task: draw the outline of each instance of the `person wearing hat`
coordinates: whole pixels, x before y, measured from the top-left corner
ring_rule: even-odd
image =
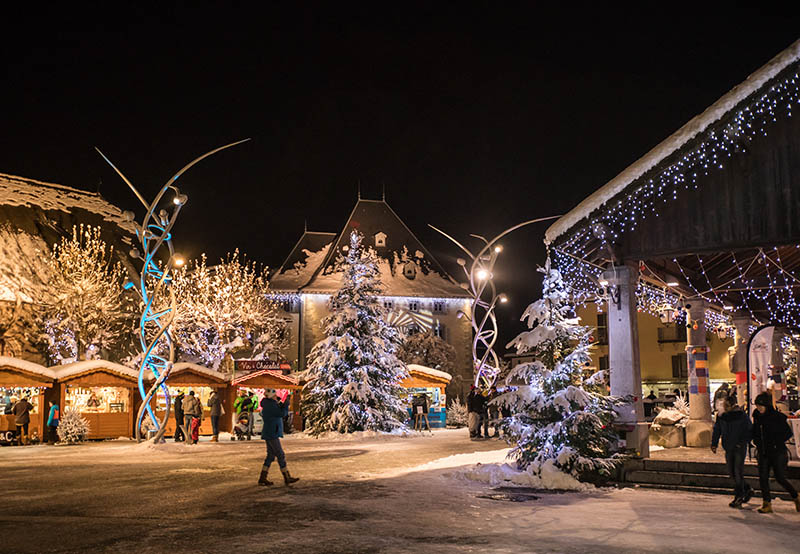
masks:
[[[773,513],[769,483],[770,469],[774,472],[774,478],[790,495],[798,512],[800,512],[800,499],[797,492],[785,476],[785,469],[788,463],[788,453],[785,443],[793,434],[785,415],[774,409],[772,402],[772,394],[768,392],[763,392],[755,398],[756,410],[753,414],[753,443],[757,446],[759,476],[763,505],[757,511],[761,513]]]
[[[271,486],[275,484],[267,479],[270,466],[276,458],[287,486],[300,480],[291,476],[287,467],[285,456],[280,440],[283,435],[283,418],[288,415],[288,407],[285,402],[279,402],[276,389],[265,389],[264,397],[260,404],[263,423],[261,434],[261,438],[266,441],[267,454],[259,476],[258,484],[262,486]]]

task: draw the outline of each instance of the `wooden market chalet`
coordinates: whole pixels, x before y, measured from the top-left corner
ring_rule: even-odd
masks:
[[[647,456],[649,435],[643,413],[641,351],[651,347],[640,341],[637,313],[647,312],[667,326],[684,326],[688,372],[686,379],[692,413],[686,431],[687,446],[708,446],[711,436],[711,411],[708,361],[710,336],[731,334],[729,376],[741,385],[745,382],[747,340],[757,326],[771,322],[787,329],[799,327],[798,286],[800,282],[800,95],[800,41],[797,41],[554,223],[545,234],[554,263],[574,287],[579,299],[599,301],[607,330],[607,352],[612,394],[633,396],[636,402],[624,416],[629,444]],[[746,394],[746,387],[740,387],[739,399]],[[781,336],[792,339],[789,330]],[[726,351],[718,359],[727,361]]]

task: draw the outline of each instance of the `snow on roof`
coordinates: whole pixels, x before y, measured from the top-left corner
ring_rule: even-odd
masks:
[[[0,367],[9,367],[21,370],[26,372],[44,376],[55,380],[55,374],[53,370],[36,363],[11,357],[4,356],[0,356]]]
[[[306,249],[302,249],[302,255],[305,256],[304,260],[296,262],[292,268],[285,269],[273,277],[269,282],[269,286],[271,290],[287,290],[296,291],[308,282],[313,276],[315,272],[323,263],[332,244],[332,238],[331,241],[319,250],[313,252]]]
[[[742,83],[730,91],[702,113],[691,120],[677,131],[627,168],[604,186],[596,191],[548,228],[545,234],[545,243],[549,244],[566,232],[597,209],[620,193],[628,186],[721,118],[758,89],[788,66],[800,59],[800,39],[751,75]]]
[[[228,375],[218,371],[213,370],[201,365],[189,362],[180,362],[174,364],[170,376],[185,370],[193,371],[213,378],[222,381],[228,381],[229,377]],[[149,370],[145,372],[145,380],[153,380],[153,373]]]
[[[3,263],[0,273],[0,300],[11,301],[17,301],[17,294],[23,302],[33,302],[31,294],[42,287],[49,280],[49,267],[41,262],[42,257],[51,251],[44,239],[39,236],[14,230],[3,224],[0,228],[0,253]]]
[[[60,380],[68,378],[95,369],[104,369],[121,376],[134,379],[138,379],[138,371],[116,363],[105,360],[86,360],[52,367],[55,377]]]
[[[448,381],[452,380],[452,375],[446,372],[438,370],[424,366],[416,364],[407,364],[407,369],[411,372],[416,372],[425,374],[434,377],[441,379],[445,379]]]
[[[131,233],[135,233],[135,225],[122,219],[122,211],[102,198],[99,193],[93,193],[56,184],[43,182],[16,176],[0,173],[0,205],[32,207],[37,206],[45,210],[52,210],[68,212],[78,208],[100,215],[107,221],[114,223]]]

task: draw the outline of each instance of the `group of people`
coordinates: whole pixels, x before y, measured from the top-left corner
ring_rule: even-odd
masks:
[[[734,497],[729,506],[733,508],[739,508],[751,499],[754,491],[744,479],[744,468],[746,455],[751,441],[756,446],[762,506],[757,510],[761,513],[772,513],[770,485],[770,473],[772,472],[776,481],[789,493],[795,504],[796,510],[800,513],[800,500],[798,493],[786,478],[785,471],[788,464],[789,454],[785,444],[793,434],[785,415],[774,408],[772,395],[767,391],[756,396],[752,422],[746,412],[739,407],[731,396],[718,398],[718,413],[713,429],[711,451],[716,452],[721,438],[728,471],[735,484]]]
[[[500,425],[499,427],[500,417],[508,417],[510,415],[505,408],[502,409],[492,402],[498,395],[497,387],[493,386],[489,389],[481,389],[472,384],[467,400],[468,420],[469,433],[472,440],[495,438],[499,438]],[[493,435],[489,436],[489,428],[491,424],[493,427]]]
[[[203,405],[192,389],[186,394],[181,391],[175,398],[173,402],[173,408],[176,425],[174,436],[175,442],[184,442],[188,444],[197,444],[199,437],[199,431],[203,416]],[[212,427],[212,442],[218,442],[219,430],[219,420],[224,411],[219,393],[213,390],[206,404],[210,409],[210,416]]]
[[[29,428],[31,417],[31,412],[36,408],[30,401],[30,397],[24,397],[18,400],[15,400],[6,407],[6,412],[15,416],[16,438],[17,444],[21,446],[29,444]],[[47,439],[48,444],[54,444],[58,441],[57,430],[60,419],[60,409],[57,403],[51,401],[49,404],[48,418],[46,423]],[[39,440],[34,436],[34,441]]]

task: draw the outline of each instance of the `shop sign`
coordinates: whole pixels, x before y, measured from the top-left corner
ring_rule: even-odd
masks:
[[[284,362],[277,362],[270,360],[235,360],[235,368],[237,372],[244,371],[261,371],[266,370],[275,371],[279,371],[283,373],[289,373],[291,370],[291,364]]]

